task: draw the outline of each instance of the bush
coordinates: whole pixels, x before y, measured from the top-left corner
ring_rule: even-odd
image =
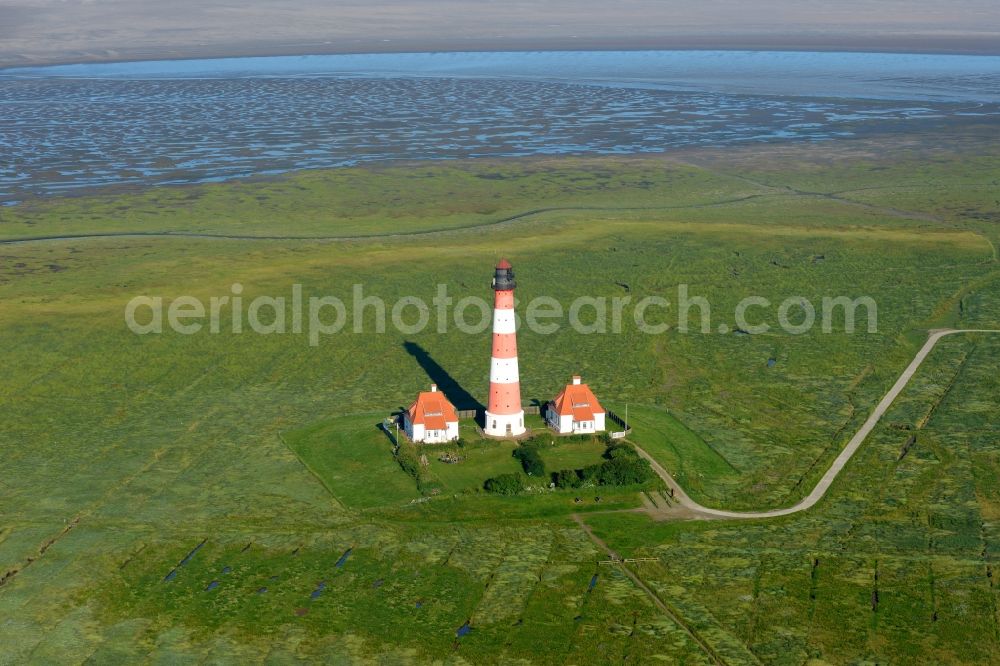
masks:
[[[587,484],[607,486],[625,486],[647,483],[655,476],[648,462],[640,457],[632,445],[620,442],[614,442],[608,446],[603,455],[605,461],[579,469],[564,469],[551,474],[551,481],[559,489],[575,489]],[[524,470],[529,476],[538,477],[544,476],[544,466],[536,445],[525,443],[513,451],[513,455],[521,464]],[[504,474],[487,480],[484,484],[485,491],[503,495],[514,495],[525,489],[525,479],[519,474]]]
[[[411,447],[402,444],[396,448],[395,457],[402,470],[418,481],[421,474],[420,464],[415,452],[411,450]]]
[[[603,457],[609,460],[624,458],[638,459],[638,454],[632,445],[620,442],[614,442],[609,445],[603,455]]]
[[[513,450],[513,457],[517,459],[521,464],[526,474],[530,476],[541,477],[545,476],[545,471],[544,464],[538,451],[537,447],[529,445],[523,445]]]
[[[577,488],[581,486],[583,481],[578,470],[570,469],[565,469],[553,474],[553,483],[559,488]]]
[[[653,477],[653,473],[647,461],[639,458],[622,455],[611,459],[600,465],[600,469],[597,477],[599,485],[620,486],[637,484],[647,482]]]
[[[501,495],[514,495],[520,492],[524,489],[524,484],[521,475],[516,473],[508,473],[487,479],[484,483],[484,489],[488,492]]]
[[[608,449],[603,456],[607,459],[602,463],[588,466],[574,472],[577,478],[577,485],[564,485],[560,482],[566,470],[559,472],[555,479],[557,486],[570,488],[577,487],[583,483],[588,482],[606,486],[621,486],[645,483],[653,478],[654,474],[648,462],[640,457],[630,445],[616,444]],[[566,475],[567,484],[573,481]]]

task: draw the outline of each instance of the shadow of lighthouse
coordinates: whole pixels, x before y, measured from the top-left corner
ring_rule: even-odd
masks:
[[[478,414],[484,410],[485,406],[464,389],[444,368],[440,366],[426,350],[421,345],[407,340],[403,345],[404,349],[415,359],[433,383],[437,384],[439,390],[443,392],[456,408],[461,411],[468,410],[476,410]]]

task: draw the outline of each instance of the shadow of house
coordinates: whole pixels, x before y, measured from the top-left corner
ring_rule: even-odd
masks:
[[[439,390],[443,392],[458,411],[471,410],[483,411],[485,407],[458,383],[445,369],[440,366],[422,346],[413,342],[407,341],[402,344],[405,350],[415,359],[433,383],[437,384]]]
[[[395,428],[383,421],[376,424],[375,427],[389,439],[393,446],[398,446]]]

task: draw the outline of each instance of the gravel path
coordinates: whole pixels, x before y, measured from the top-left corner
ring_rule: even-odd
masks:
[[[861,427],[833,462],[830,467],[810,493],[795,505],[786,508],[763,511],[737,512],[705,507],[691,499],[666,470],[644,450],[636,446],[638,453],[650,462],[651,467],[673,491],[673,496],[681,509],[667,509],[668,513],[699,519],[754,519],[778,517],[801,512],[814,506],[826,493],[834,481],[898,396],[902,392],[931,351],[942,338],[949,335],[968,333],[1000,333],[1000,330],[980,329],[943,329],[931,331],[927,340],[893,386],[881,400]]]

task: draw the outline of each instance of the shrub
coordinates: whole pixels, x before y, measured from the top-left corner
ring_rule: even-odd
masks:
[[[623,455],[610,459],[601,465],[597,476],[599,485],[620,486],[637,484],[647,482],[652,478],[653,474],[648,462],[640,458]]]
[[[436,481],[430,479],[426,471],[421,464],[416,450],[412,444],[403,443],[398,446],[395,453],[395,458],[401,469],[409,475],[415,480],[418,491],[425,495],[437,494],[441,492],[442,486]]]
[[[414,451],[408,446],[402,444],[396,448],[395,457],[402,470],[418,481],[421,473],[419,461]]]
[[[603,455],[603,457],[609,460],[612,460],[620,458],[626,458],[637,459],[639,456],[632,445],[620,442],[614,442],[609,445]]]
[[[513,455],[521,464],[526,474],[530,476],[542,477],[545,473],[544,464],[538,451],[537,447],[529,445],[522,445],[513,451]]]
[[[520,492],[524,489],[524,484],[521,475],[516,473],[500,474],[499,476],[487,479],[484,483],[484,489],[488,492],[501,495],[514,495]]]
[[[588,483],[606,486],[624,486],[646,483],[655,476],[648,462],[640,457],[632,445],[621,442],[614,442],[608,446],[603,455],[605,461],[579,469],[565,469],[552,473],[551,480],[558,489],[576,489]],[[542,476],[546,473],[536,445],[525,443],[513,451],[513,455],[521,464],[525,472],[530,476]],[[487,480],[483,487],[489,492],[504,495],[516,494],[524,489],[524,478],[518,474],[504,474]]]
[[[553,483],[559,488],[577,488],[581,486],[583,481],[578,470],[570,469],[564,469],[553,474]]]

